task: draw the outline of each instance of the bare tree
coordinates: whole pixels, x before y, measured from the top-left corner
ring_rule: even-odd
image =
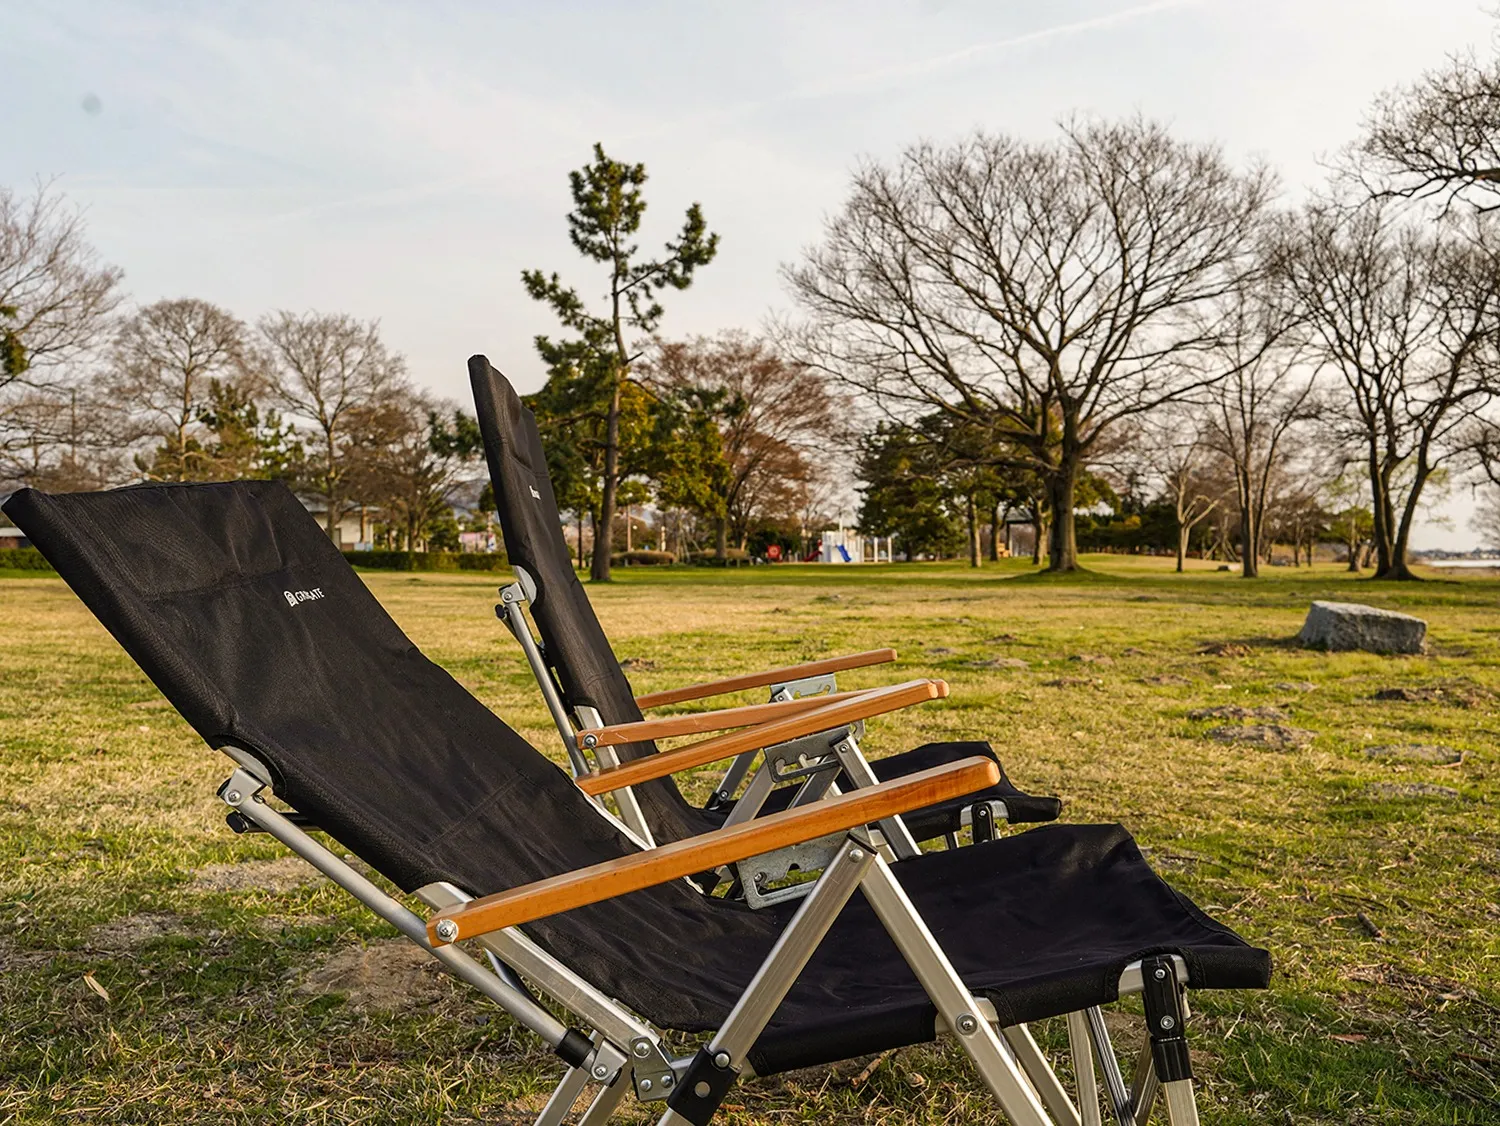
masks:
[[[713,338],[699,337],[683,342],[659,342],[640,367],[643,380],[676,392],[691,389],[713,393],[721,399],[717,410],[724,453],[730,469],[730,483],[724,499],[724,515],[716,527],[718,557],[725,558],[731,537],[743,549],[749,525],[760,516],[793,516],[812,480],[812,460],[820,440],[826,441],[836,424],[835,401],[823,379],[780,354],[769,341],[732,330]]]
[[[162,480],[202,480],[217,476],[211,453],[199,437],[204,413],[209,409],[214,382],[237,383],[247,378],[247,326],[222,308],[198,299],[163,300],[139,310],[120,325],[109,352],[105,383],[112,405],[125,415],[122,437],[128,445],[149,438],[158,447],[139,461],[149,477]]]
[[[1355,173],[1373,195],[1407,199],[1438,199],[1445,211],[1457,200],[1465,200],[1484,212],[1500,207],[1500,58],[1481,63],[1472,53],[1453,56],[1445,67],[1427,72],[1412,84],[1383,94],[1377,101],[1352,152]]]
[[[107,325],[107,318],[119,302],[120,269],[101,264],[93,247],[87,242],[82,215],[43,183],[27,198],[0,186],[0,348],[0,389],[15,381],[38,382],[44,372],[90,348]]]
[[[1222,457],[1232,473],[1239,520],[1240,554],[1243,578],[1257,578],[1263,546],[1263,523],[1277,475],[1282,468],[1290,434],[1313,416],[1314,377],[1306,363],[1305,351],[1294,335],[1296,315],[1264,281],[1227,295],[1223,306],[1220,335],[1212,357],[1227,373],[1222,381],[1207,389],[1204,440]]]
[[[70,429],[70,410],[84,389],[68,386],[71,362],[79,360],[101,340],[118,298],[119,269],[101,264],[86,238],[82,215],[43,183],[27,197],[0,186],[0,480],[40,484],[42,468],[68,456],[78,457],[95,442],[82,442]]]
[[[306,469],[309,487],[326,502],[326,526],[330,538],[336,539],[339,522],[351,508],[343,486],[348,467],[347,431],[356,413],[371,409],[404,386],[405,364],[402,356],[389,351],[380,339],[378,321],[362,322],[345,314],[299,314],[282,310],[261,319],[258,332],[265,346],[271,396],[290,414],[313,428],[318,447],[307,454]]]
[[[477,422],[448,403],[399,387],[350,413],[345,442],[346,487],[351,498],[378,506],[384,524],[398,535],[406,551],[424,549],[437,519],[452,511],[454,497],[464,470],[483,449]]]
[[[1041,144],[979,133],[955,146],[914,145],[894,169],[868,162],[857,173],[849,202],[827,223],[822,243],[783,273],[807,320],[798,336],[799,359],[866,394],[898,420],[942,411],[994,434],[996,449],[1020,450],[1017,467],[1033,470],[1044,480],[1050,512],[1049,567],[1058,572],[1077,568],[1074,508],[1075,487],[1101,440],[1116,424],[1183,397],[1219,377],[1187,363],[1214,341],[1214,329],[1199,315],[1204,306],[1241,283],[1274,178],[1263,168],[1235,171],[1217,148],[1175,141],[1158,125],[1131,119],[1121,123],[1073,122],[1056,142]]]
[[[1484,494],[1477,505],[1470,521],[1470,528],[1479,535],[1482,547],[1491,551],[1500,551],[1500,494],[1492,490]]]
[[[1215,463],[1214,452],[1200,422],[1191,416],[1175,412],[1152,426],[1141,428],[1140,439],[1146,464],[1160,480],[1165,497],[1172,503],[1177,530],[1176,572],[1182,573],[1193,530],[1226,502],[1227,483]]]
[[[1414,579],[1407,562],[1409,538],[1425,487],[1439,468],[1465,453],[1475,418],[1495,394],[1495,321],[1500,308],[1500,238],[1489,220],[1477,218],[1461,227],[1448,223],[1434,231],[1397,220],[1389,204],[1378,200],[1352,211],[1327,202],[1313,205],[1284,232],[1281,273],[1298,299],[1320,360],[1340,373],[1348,394],[1344,435],[1362,448],[1371,484],[1377,578]]]

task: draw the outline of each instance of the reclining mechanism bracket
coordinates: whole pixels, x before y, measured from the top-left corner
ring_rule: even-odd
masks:
[[[769,702],[775,703],[838,692],[836,674],[829,673],[776,683],[769,686]],[[724,808],[733,800],[733,796],[749,774],[756,757],[755,752],[747,752],[736,757],[727,769],[725,774],[705,805],[705,809],[711,812]]]
[[[830,864],[847,837],[848,833],[837,833],[829,836],[738,862],[734,866],[748,906],[757,909],[805,896],[814,885],[809,881],[778,888],[766,886],[785,879],[795,873],[810,875],[823,870]]]

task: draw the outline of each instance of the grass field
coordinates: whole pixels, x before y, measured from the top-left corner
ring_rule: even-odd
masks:
[[[1209,569],[1175,577],[1156,560],[1091,558],[1094,573],[1064,582],[1029,576],[1025,565],[759,569],[727,572],[634,570],[592,595],[638,692],[883,644],[900,649],[900,663],[840,678],[855,686],[931,674],[948,679],[953,698],[872,722],[867,748],[876,755],[935,738],[989,737],[1019,786],[1062,795],[1067,819],[1123,821],[1167,878],[1276,958],[1271,992],[1195,996],[1194,1040],[1206,1123],[1491,1123],[1500,1121],[1500,827],[1496,817],[1500,583],[1481,579],[1396,586],[1352,581],[1335,568],[1277,570],[1254,584]],[[213,795],[228,762],[206,749],[57,578],[13,575],[0,582],[0,1122],[529,1123],[562,1065],[496,1013],[403,954],[384,927],[260,839],[233,836]],[[994,1120],[961,1056],[937,1047],[897,1052],[858,1083],[862,1062],[748,1083],[732,1095],[725,1123],[878,1122],[920,1125]],[[548,754],[560,750],[517,649],[492,616],[494,576],[369,574],[369,585],[419,645]],[[1421,614],[1431,624],[1430,656],[1323,655],[1289,647],[1312,597],[1337,597]],[[1314,740],[1295,752],[1212,742],[1194,708],[1279,707]],[[1366,754],[1371,745],[1437,744],[1464,752],[1458,765],[1398,764]],[[1438,690],[1412,701],[1372,699],[1395,687]],[[999,657],[1024,660],[1028,667],[985,667]]]

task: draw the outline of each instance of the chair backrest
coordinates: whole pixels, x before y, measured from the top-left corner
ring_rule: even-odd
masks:
[[[546,656],[566,705],[594,707],[607,724],[635,722],[643,718],[632,690],[573,567],[535,418],[503,375],[481,354],[469,359],[469,373],[507,554],[512,565],[523,567],[537,585],[531,608]],[[709,830],[720,824],[689,804],[670,778],[645,783],[633,789],[657,841],[677,840]],[[657,753],[655,743],[643,742],[614,748],[622,760]]]
[[[59,496],[22,489],[3,508],[176,708],[211,746],[240,746],[269,766],[277,794],[406,891],[443,879],[479,896],[631,853],[637,849],[591,806],[570,779],[412,644],[294,496],[280,483],[151,485]],[[724,984],[724,966],[702,961],[704,946],[742,951],[751,970],[785,919],[705,896],[677,881],[527,924],[525,931],[607,993],[666,1026],[691,1031],[712,1028],[735,1000]]]

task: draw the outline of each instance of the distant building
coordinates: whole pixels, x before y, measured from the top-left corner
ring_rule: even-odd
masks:
[[[333,539],[336,546],[343,550],[370,550],[372,546],[374,524],[378,509],[368,506],[360,506],[344,515],[336,527]],[[322,497],[298,497],[304,506],[322,527],[326,527],[327,503]]]
[[[30,540],[16,527],[0,527],[0,550],[25,548],[30,546]]]

